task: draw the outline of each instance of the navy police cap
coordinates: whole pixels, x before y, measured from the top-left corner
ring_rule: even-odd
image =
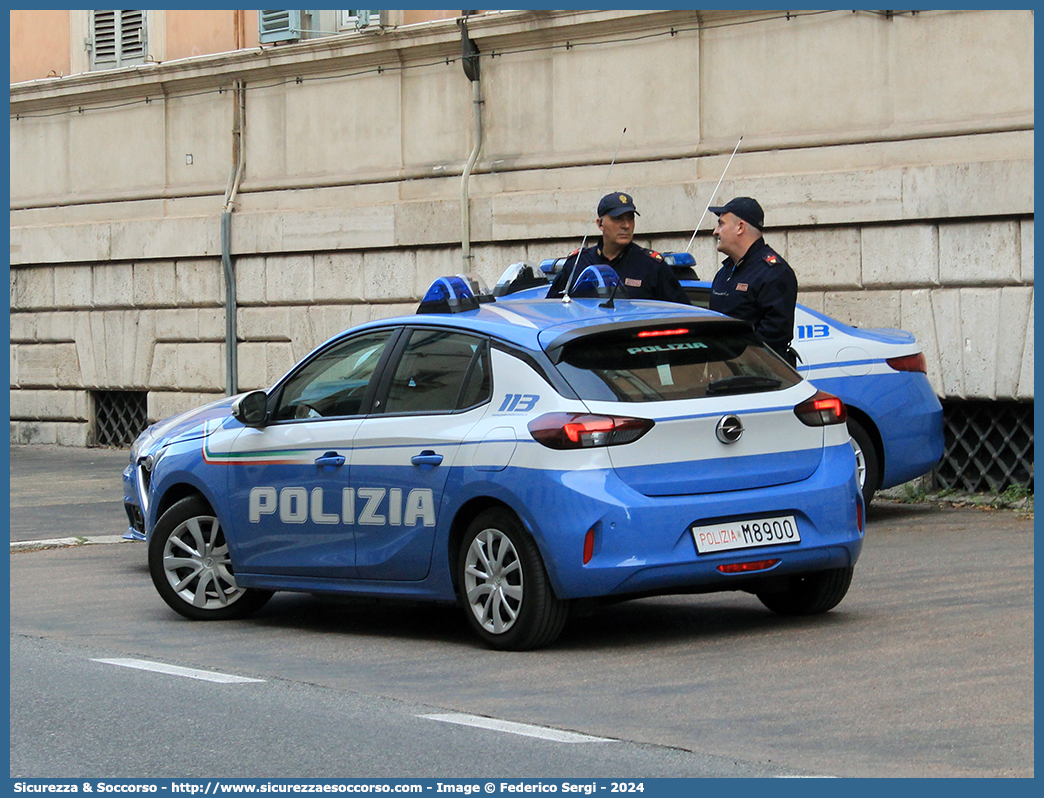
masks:
[[[754,199],[747,197],[737,197],[720,207],[710,207],[709,210],[719,216],[725,213],[731,213],[760,230],[764,228],[764,213],[759,203]]]
[[[615,218],[629,212],[639,215],[633,203],[633,198],[629,195],[624,193],[614,192],[605,196],[599,201],[597,209],[597,217],[608,215]]]

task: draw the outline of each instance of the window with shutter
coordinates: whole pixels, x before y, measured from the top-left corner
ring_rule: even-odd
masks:
[[[259,10],[258,15],[259,37],[261,43],[296,40],[302,37],[301,10]]]
[[[94,71],[144,63],[147,54],[146,41],[146,12],[142,10],[96,10],[91,12],[91,66]]]
[[[342,10],[341,28],[362,28],[370,26],[375,26],[380,24],[380,10]]]

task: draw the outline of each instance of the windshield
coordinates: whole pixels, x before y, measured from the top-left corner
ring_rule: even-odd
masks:
[[[567,344],[558,367],[569,383],[582,399],[633,402],[665,401],[780,390],[800,382],[801,377],[754,335],[730,326],[689,324],[672,328],[658,327],[616,331],[583,337]]]

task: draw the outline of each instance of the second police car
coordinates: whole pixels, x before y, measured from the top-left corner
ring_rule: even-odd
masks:
[[[863,507],[843,402],[809,384],[757,340],[749,326],[705,310],[649,301],[606,300],[616,276],[593,268],[579,278],[571,299],[495,302],[461,276],[436,281],[416,315],[363,324],[321,345],[271,388],[218,402],[154,425],[135,442],[123,482],[132,535],[147,539],[150,572],[159,594],[175,611],[194,619],[241,617],[256,610],[277,590],[458,602],[476,633],[494,649],[524,649],[547,645],[560,634],[574,599],[745,590],[779,614],[815,614],[834,608],[848,589],[863,540]]]

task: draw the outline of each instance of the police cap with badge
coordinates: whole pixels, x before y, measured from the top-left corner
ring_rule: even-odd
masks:
[[[630,195],[618,192],[614,192],[603,197],[599,202],[597,208],[597,216],[600,218],[606,215],[616,218],[628,212],[633,213],[637,216],[640,216],[635,207],[633,199]]]
[[[737,197],[720,207],[710,207],[709,211],[714,213],[720,217],[725,213],[731,213],[759,230],[764,229],[764,213],[762,207],[755,199],[748,197]]]

